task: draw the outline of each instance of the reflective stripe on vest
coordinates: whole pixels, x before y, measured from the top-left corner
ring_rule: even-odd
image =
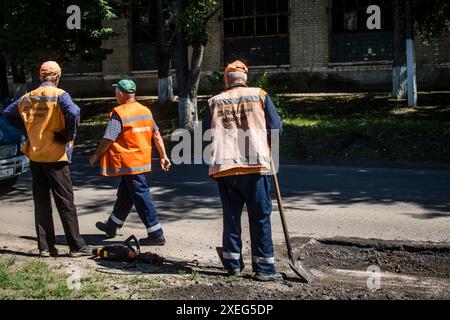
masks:
[[[151,143],[153,131],[154,123],[152,115],[149,109],[139,103],[136,102],[122,105],[114,109],[112,114],[117,114],[121,120],[122,126],[122,131],[118,138],[104,154],[100,158],[101,175],[107,176],[134,175],[151,171],[151,154],[152,148]]]
[[[150,165],[142,166],[143,167],[128,168],[124,167],[115,169],[101,168],[103,174],[107,175],[128,174],[132,174],[138,172],[147,171],[151,171],[151,163]]]
[[[33,161],[46,163],[55,162],[68,161],[67,150],[73,146],[55,141],[54,133],[65,131],[65,117],[58,102],[59,98],[65,91],[52,86],[42,86],[21,97],[19,101],[18,109],[24,124],[27,134],[27,140],[21,151]]]

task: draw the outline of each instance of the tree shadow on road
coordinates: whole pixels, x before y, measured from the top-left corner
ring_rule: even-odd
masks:
[[[429,219],[449,217],[450,211],[450,174],[434,171],[385,169],[371,168],[357,168],[314,166],[298,166],[286,165],[281,168],[279,175],[282,194],[287,203],[287,208],[307,211],[311,211],[305,202],[297,203],[304,200],[315,205],[336,206],[343,208],[349,208],[354,205],[385,205],[387,210],[392,206],[400,204],[409,204],[418,206],[428,211],[423,214],[411,214],[406,211],[402,213],[418,219]]]
[[[416,206],[425,210],[423,214],[410,212],[411,208],[405,208],[405,212],[399,211],[397,206],[397,213],[424,220],[449,218],[450,209],[450,174],[441,171],[407,170],[327,166],[303,166],[283,164],[279,173],[282,194],[287,209],[298,212],[320,212],[320,206],[336,206],[342,208],[350,208],[355,205],[384,205],[387,211],[392,206],[400,204]],[[222,215],[222,208],[216,182],[208,177],[206,165],[174,165],[170,173],[163,173],[155,159],[149,183],[160,219],[163,223],[184,220],[207,220],[220,219]],[[82,202],[75,198],[80,216],[102,212],[106,215],[111,213],[116,197],[116,190],[121,178],[109,178],[100,176],[98,169],[88,165],[88,156],[76,156],[71,167],[74,189],[80,192],[87,190]],[[31,185],[31,176],[27,174],[19,179],[19,183],[5,194],[0,195],[0,199],[6,203],[15,203],[32,200]],[[133,213],[126,221],[141,224],[139,217]],[[90,189],[95,190],[90,198]],[[314,208],[309,207],[312,202]]]

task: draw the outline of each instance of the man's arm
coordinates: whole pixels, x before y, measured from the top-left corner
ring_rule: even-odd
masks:
[[[106,152],[111,146],[114,142],[114,141],[104,138],[103,138],[99,144],[94,154],[91,156],[90,161],[91,166],[94,166],[97,161],[99,160],[100,156]]]
[[[99,159],[102,154],[106,152],[117,139],[120,134],[121,134],[122,130],[122,126],[120,118],[117,113],[113,113],[109,121],[102,140],[100,142],[95,152],[90,159],[90,163],[93,167]]]
[[[281,117],[280,117],[272,100],[268,94],[267,94],[264,101],[265,107],[266,128],[270,133],[270,130],[279,130],[280,135],[281,135],[283,130]]]
[[[78,127],[80,123],[80,109],[73,101],[70,95],[66,92],[59,97],[59,101],[60,105],[62,111],[65,116],[65,124],[66,128],[65,133],[65,137],[67,141],[73,141],[76,136]]]
[[[166,171],[166,172],[170,170],[171,164],[171,163],[168,157],[165,149],[164,142],[159,130],[157,130],[153,132],[153,136],[154,142],[160,156],[160,162],[162,170]]]
[[[21,118],[18,107],[20,100],[20,99],[14,102],[5,109],[4,110],[2,114],[5,119],[23,134],[25,135],[26,133],[22,118]]]
[[[211,129],[211,121],[212,117],[210,108],[208,106],[205,111],[204,115],[203,126],[203,133],[210,129]]]

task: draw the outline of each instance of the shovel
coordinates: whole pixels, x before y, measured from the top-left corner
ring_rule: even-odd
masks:
[[[272,167],[274,183],[274,187],[275,191],[281,219],[284,234],[286,243],[289,260],[289,266],[301,280],[305,283],[309,283],[314,280],[314,276],[300,261],[296,261],[294,258],[288,230],[286,220],[285,220],[283,203],[281,197],[281,195],[278,178],[275,169],[273,161],[272,162]]]

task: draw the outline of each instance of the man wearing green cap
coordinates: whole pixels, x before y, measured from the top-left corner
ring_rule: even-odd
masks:
[[[165,240],[163,231],[156,212],[147,182],[148,175],[151,170],[152,144],[153,139],[161,159],[160,164],[164,172],[169,171],[171,164],[167,156],[161,135],[150,110],[135,100],[136,86],[132,80],[121,80],[116,85],[116,99],[119,106],[113,109],[109,123],[103,138],[96,151],[91,157],[90,162],[92,166],[100,159],[101,174],[105,176],[121,176],[121,181],[118,189],[117,198],[112,213],[106,222],[97,222],[96,227],[111,238],[115,237],[117,229],[122,227],[133,206],[134,205],[147,230],[148,237],[140,240],[140,245],[165,245]]]

